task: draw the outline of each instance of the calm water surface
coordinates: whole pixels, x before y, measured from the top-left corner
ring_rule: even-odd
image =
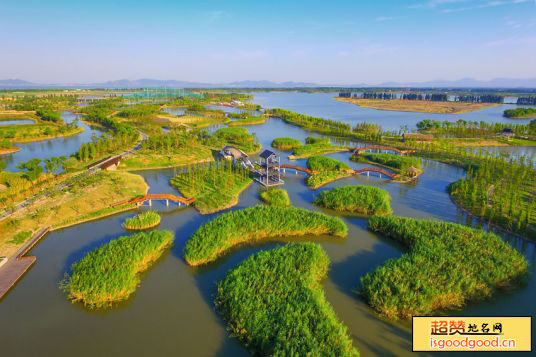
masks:
[[[15,143],[21,150],[15,153],[1,156],[7,163],[6,171],[20,171],[17,167],[20,163],[35,158],[43,160],[55,157],[64,156],[68,157],[77,152],[82,143],[90,142],[93,135],[100,136],[103,132],[91,127],[81,121],[77,124],[85,130],[81,133],[76,135],[36,142],[26,143]],[[69,123],[81,116],[70,112],[63,112],[62,117],[65,122]]]
[[[507,104],[483,110],[458,115],[438,114],[403,112],[385,111],[363,108],[353,104],[338,102],[334,98],[339,93],[316,93],[312,94],[295,92],[253,92],[253,102],[265,108],[282,108],[308,115],[341,121],[353,125],[362,122],[380,124],[384,130],[399,130],[402,125],[407,125],[410,129],[415,127],[416,123],[424,119],[455,121],[461,119],[473,121],[498,122],[516,124],[527,124],[530,120],[517,120],[507,119],[502,116],[504,110],[517,107],[516,105]]]
[[[30,253],[37,256],[37,263],[10,293],[0,303],[0,345],[5,356],[51,355],[58,356],[144,356],[148,355],[231,356],[249,355],[242,345],[229,336],[224,323],[214,309],[213,303],[217,282],[224,278],[226,272],[254,253],[281,245],[284,240],[237,248],[216,262],[200,268],[189,268],[182,259],[182,251],[187,240],[198,227],[219,214],[202,216],[192,208],[167,207],[159,202],[151,207],[163,216],[160,228],[172,230],[176,235],[175,246],[142,276],[142,284],[131,299],[108,311],[93,311],[67,301],[65,295],[58,287],[58,283],[69,270],[69,266],[89,251],[103,243],[127,233],[121,227],[122,222],[147,207],[51,233]],[[287,240],[311,240],[322,245],[331,259],[329,275],[323,284],[326,296],[340,318],[348,328],[355,345],[363,355],[411,355],[411,332],[409,323],[394,323],[378,318],[356,292],[359,287],[359,277],[390,259],[400,257],[404,249],[396,243],[368,231],[366,219],[343,215],[313,206],[312,202],[318,191],[309,190],[305,185],[305,176],[286,173],[284,187],[288,191],[294,206],[341,216],[349,226],[348,238],[319,237],[291,238]],[[446,186],[464,175],[463,170],[439,163],[425,161],[425,172],[416,184],[392,184],[378,178],[362,176],[340,180],[321,189],[360,184],[385,188],[392,197],[393,210],[396,215],[438,219],[459,223],[476,224],[453,204],[446,191]],[[470,305],[462,310],[446,312],[451,315],[531,315],[535,313],[536,280],[532,273],[526,285],[513,291],[499,293],[492,299]],[[286,136],[302,139],[311,134],[273,118],[264,125],[248,127],[266,148],[276,136]],[[150,186],[150,193],[177,193],[168,183],[178,169],[139,171]],[[259,204],[260,185],[254,184],[242,193],[237,209]],[[504,237],[529,258],[533,274],[536,255],[534,244],[512,238]],[[356,168],[367,166],[349,161],[349,152],[328,155],[341,160]],[[285,163],[288,153],[278,151]],[[305,160],[298,160],[298,164],[305,165]]]
[[[29,119],[21,119],[19,120],[8,120],[0,121],[0,126],[23,125],[32,124],[35,122],[33,120]]]

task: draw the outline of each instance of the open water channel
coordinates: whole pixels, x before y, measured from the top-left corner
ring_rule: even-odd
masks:
[[[81,305],[70,303],[58,286],[71,264],[96,247],[112,239],[128,234],[121,226],[125,219],[150,208],[146,207],[50,233],[30,254],[37,256],[36,264],[0,303],[0,352],[6,356],[50,355],[59,356],[214,356],[233,356],[248,355],[248,351],[235,339],[230,337],[224,322],[215,310],[213,303],[217,284],[228,271],[252,254],[284,244],[287,239],[237,248],[216,262],[200,268],[191,268],[184,262],[182,253],[185,243],[198,227],[221,213],[203,216],[194,209],[152,202],[152,208],[162,215],[161,229],[169,229],[176,234],[175,246],[143,275],[141,285],[131,299],[105,311],[88,310]],[[321,243],[331,260],[329,274],[323,285],[326,296],[363,356],[411,355],[411,331],[409,322],[392,322],[379,318],[358,295],[360,276],[391,259],[399,258],[405,249],[390,240],[368,231],[366,219],[315,207],[312,203],[317,192],[305,186],[305,176],[287,172],[284,188],[289,192],[293,205],[342,217],[349,227],[348,238],[319,237],[289,238],[288,241],[305,240]],[[464,170],[435,162],[425,161],[423,174],[416,184],[396,184],[374,177],[358,176],[331,183],[320,190],[349,185],[372,185],[387,190],[391,195],[394,214],[418,218],[436,219],[467,224],[477,224],[453,203],[446,191],[446,186],[464,176]],[[446,315],[535,315],[536,278],[534,272],[536,252],[534,243],[511,237],[505,236],[531,263],[531,274],[526,285],[511,291],[499,293],[489,300],[473,303],[458,311],[445,311]],[[357,113],[352,120],[349,112],[360,113],[363,109],[351,105],[329,101],[325,109],[318,103],[324,95],[293,93],[276,94],[262,93],[255,95],[255,102],[267,107],[278,107],[355,123],[366,119]],[[275,118],[265,124],[249,127],[257,136],[264,148],[269,148],[273,138],[285,136],[302,140],[311,134]],[[139,171],[150,186],[150,193],[177,193],[168,183],[176,169]],[[233,210],[260,204],[259,193],[262,189],[258,184],[253,184],[241,194],[239,203]],[[349,161],[349,152],[329,155],[356,168],[368,166]],[[416,114],[369,111],[379,118],[401,115],[411,118]],[[276,151],[286,163],[288,153]],[[331,109],[340,105],[346,106],[341,112]],[[293,162],[305,166],[305,159]],[[310,98],[311,103],[304,105],[304,98]],[[374,118],[367,115],[367,122],[374,122]],[[47,151],[47,144],[36,152]],[[302,98],[296,105],[295,98]]]

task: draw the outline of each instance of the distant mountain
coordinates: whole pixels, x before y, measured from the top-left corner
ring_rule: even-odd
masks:
[[[0,80],[0,88],[20,87],[31,86],[35,85],[34,84],[30,82],[18,79],[7,79],[5,80]]]
[[[281,82],[279,83],[266,80],[256,81],[247,80],[243,81],[232,82],[224,85],[229,86],[247,88],[280,88],[317,87],[320,85],[315,83],[299,82],[293,82],[289,81],[285,82]]]
[[[42,84],[34,83],[18,79],[12,79],[0,80],[0,89],[34,89],[38,88],[51,89],[55,88],[59,89],[88,88],[140,88],[157,87],[190,88],[294,88],[317,87],[341,87],[348,88],[352,87],[356,88],[373,87],[425,87],[448,88],[536,88],[536,78],[525,79],[498,78],[487,81],[482,81],[469,78],[464,78],[457,80],[438,80],[423,82],[386,82],[374,85],[364,83],[348,85],[327,85],[305,82],[274,82],[266,80],[260,80],[256,81],[252,80],[238,81],[227,83],[206,83],[172,80],[144,79],[131,80],[125,79],[96,83],[82,84],[84,83]]]

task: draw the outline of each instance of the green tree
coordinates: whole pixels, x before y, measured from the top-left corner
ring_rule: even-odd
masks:
[[[33,181],[34,181],[39,178],[39,176],[43,173],[44,169],[40,166],[41,160],[36,158],[37,159],[32,159],[26,162],[23,162],[18,165],[17,168],[22,170],[26,170],[26,174],[25,175],[28,180]]]

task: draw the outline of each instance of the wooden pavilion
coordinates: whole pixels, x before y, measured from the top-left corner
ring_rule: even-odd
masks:
[[[267,187],[272,186],[281,185],[285,183],[280,177],[280,158],[273,152],[269,150],[263,150],[259,156],[260,161],[259,163],[260,167],[257,171],[257,177],[255,178],[258,182]]]

